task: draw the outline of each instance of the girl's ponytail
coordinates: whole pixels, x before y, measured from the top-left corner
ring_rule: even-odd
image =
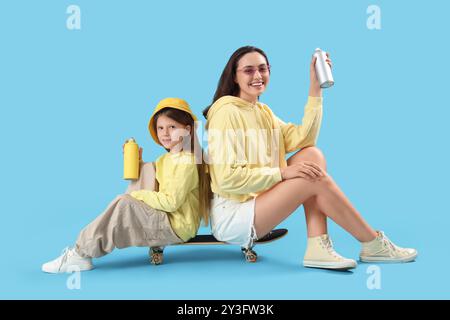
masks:
[[[210,184],[210,178],[208,170],[208,166],[202,159],[202,163],[198,164],[197,165],[198,172],[199,176],[199,196],[200,194],[199,205],[200,211],[205,226],[209,225],[210,206],[210,202],[212,195]]]

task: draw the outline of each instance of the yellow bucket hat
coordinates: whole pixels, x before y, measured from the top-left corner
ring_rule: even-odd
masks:
[[[184,100],[179,98],[165,98],[158,103],[149,121],[148,128],[151,135],[154,140],[157,144],[161,145],[158,138],[157,133],[155,132],[153,123],[154,121],[154,117],[156,113],[165,108],[172,108],[187,112],[191,115],[194,121],[197,121],[197,117],[194,114],[190,108],[189,104]]]

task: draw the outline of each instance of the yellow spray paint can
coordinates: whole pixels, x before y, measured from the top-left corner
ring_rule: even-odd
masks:
[[[124,146],[124,173],[123,178],[129,180],[135,180],[139,178],[139,147],[134,138],[129,138],[126,142]]]

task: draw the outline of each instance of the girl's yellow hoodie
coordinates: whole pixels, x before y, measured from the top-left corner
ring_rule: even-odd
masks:
[[[280,169],[287,166],[285,157],[287,153],[306,147],[315,145],[319,134],[322,117],[322,97],[308,97],[301,126],[284,122],[277,117],[266,104],[258,102],[254,104],[237,97],[231,96],[224,96],[216,101],[211,107],[208,113],[206,127],[208,131],[208,160],[212,191],[223,197],[241,202],[246,201],[273,186],[282,180]]]
[[[177,153],[167,153],[159,157],[155,162],[156,172],[156,178],[159,184],[159,191],[140,190],[131,192],[130,195],[135,198],[144,202],[155,209],[167,212],[171,226],[175,233],[184,241],[186,241],[195,236],[200,225],[201,216],[199,210],[199,179],[194,154],[186,151],[182,151]]]

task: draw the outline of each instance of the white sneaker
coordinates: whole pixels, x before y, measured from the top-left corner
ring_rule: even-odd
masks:
[[[409,262],[415,260],[418,254],[417,250],[410,248],[402,248],[397,246],[391,241],[386,237],[382,231],[377,231],[377,237],[373,240],[369,242],[362,242],[362,249],[360,253],[360,260],[364,262],[387,262],[385,263]]]
[[[303,264],[306,267],[332,269],[345,270],[355,268],[357,264],[355,260],[345,258],[340,255],[334,250],[332,241],[327,234],[325,234],[320,236],[308,238],[307,250],[304,257]]]
[[[85,271],[93,269],[92,260],[91,258],[83,258],[76,252],[74,248],[70,248],[66,247],[62,252],[62,254],[56,259],[46,263],[42,265],[42,271],[49,273],[62,273],[76,271]]]

